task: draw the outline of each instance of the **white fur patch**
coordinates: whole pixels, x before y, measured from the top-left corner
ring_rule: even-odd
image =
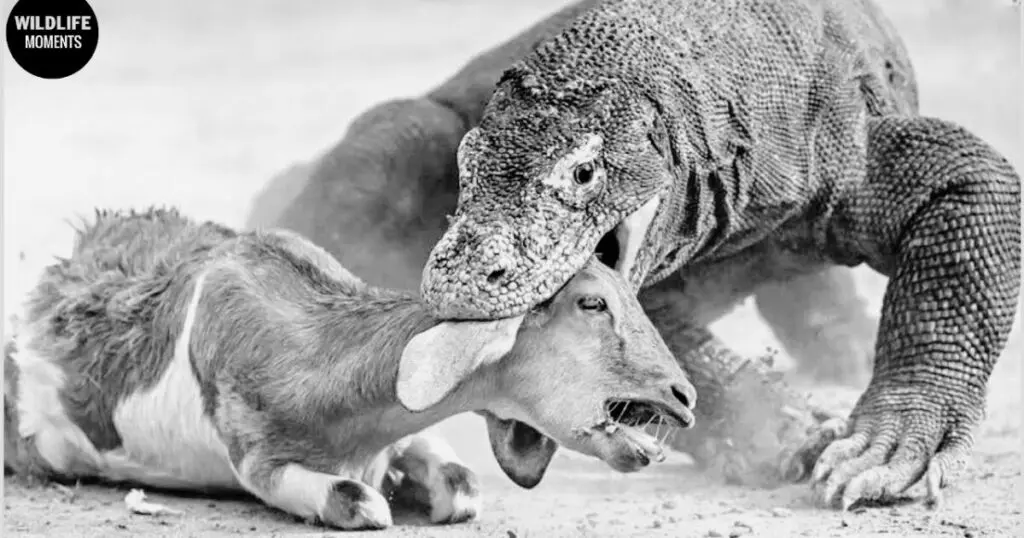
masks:
[[[447,481],[441,469],[443,465],[451,463],[465,466],[449,443],[434,432],[426,431],[406,438],[409,442],[401,456],[418,460],[425,466],[426,476],[414,477],[425,484],[431,492],[431,520],[435,522],[462,521],[479,515],[481,507],[479,496],[471,496],[459,491],[451,492]]]
[[[21,437],[34,437],[34,443],[39,454],[53,470],[66,474],[88,474],[100,465],[100,456],[86,435],[65,413],[58,394],[65,384],[64,371],[49,359],[25,348],[33,339],[33,335],[28,331],[15,338],[16,349],[11,358],[18,369],[17,398],[18,432]],[[26,324],[21,328],[30,331],[30,327]]]
[[[235,488],[239,485],[234,475],[226,445],[222,441],[212,421],[204,413],[199,384],[192,371],[189,352],[196,312],[203,287],[204,276],[200,276],[195,285],[182,330],[175,346],[173,359],[157,384],[148,390],[131,395],[124,399],[114,412],[113,421],[122,439],[122,447],[104,454],[105,464],[104,475],[116,479],[128,479],[156,486]]]
[[[480,518],[482,507],[481,499],[477,496],[470,496],[461,492],[457,492],[451,497],[449,506],[445,507],[439,506],[434,507],[432,517],[440,517],[435,514],[443,511],[447,512],[449,521],[464,521],[475,518]]]
[[[247,457],[242,462],[238,471],[238,480],[252,493],[268,504],[297,516],[309,519],[315,516],[325,519],[331,510],[328,504],[331,500],[331,492],[335,483],[344,477],[309,470],[298,464],[286,464],[278,471],[273,488],[269,491],[254,487],[246,478],[251,460]],[[376,491],[363,485],[367,498],[359,504],[354,518],[348,521],[327,521],[328,524],[341,526],[345,528],[362,528],[368,526],[390,526],[392,522],[391,512],[386,500]]]
[[[245,478],[248,472],[249,458],[244,458],[239,470],[238,478],[250,492],[255,494],[268,504],[300,517],[309,518],[320,515],[328,500],[330,490],[339,477],[309,470],[297,464],[287,464],[280,469],[272,491],[266,491],[254,487]]]

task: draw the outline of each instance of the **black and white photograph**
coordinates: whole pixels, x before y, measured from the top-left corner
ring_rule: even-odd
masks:
[[[5,34],[0,79],[2,151],[3,532],[4,537],[373,536],[463,538],[1024,537],[1024,418],[1021,173],[1024,168],[1024,10],[1013,0],[2,0]]]

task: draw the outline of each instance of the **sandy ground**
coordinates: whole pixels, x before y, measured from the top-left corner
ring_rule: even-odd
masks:
[[[89,214],[94,206],[176,205],[194,216],[241,226],[250,198],[272,176],[296,161],[312,157],[339,138],[351,117],[380,99],[416,94],[444,78],[476,51],[495,43],[554,9],[559,2],[458,0],[298,2],[284,0],[141,2],[134,0],[92,0],[100,22],[99,50],[85,70],[64,81],[39,81],[22,72],[4,52],[4,308],[9,314],[41,265],[69,248],[71,235],[66,219]],[[843,514],[816,508],[804,485],[763,492],[722,485],[696,472],[683,454],[632,476],[615,475],[599,462],[561,452],[540,487],[528,492],[513,486],[493,464],[481,423],[474,417],[458,417],[440,426],[465,460],[481,474],[486,500],[483,514],[476,522],[443,528],[402,525],[380,536],[818,536],[1024,536],[1020,443],[1022,338],[1018,327],[992,381],[988,419],[980,430],[973,469],[950,490],[946,509],[932,514],[915,504]],[[1019,103],[1022,85],[1018,15],[999,1],[890,0],[889,11],[903,32],[919,71],[923,111],[967,124],[1024,167]],[[216,500],[150,493],[150,497],[185,512],[183,516],[159,518],[129,515],[121,502],[127,490],[85,485],[69,489],[5,479],[4,535],[109,536],[121,535],[216,536],[239,534],[286,535],[323,532],[246,499]],[[739,350],[752,354],[776,344],[749,307],[743,307],[713,328]],[[865,270],[862,289],[878,306],[886,280]],[[817,392],[849,405],[857,392],[818,388]]]

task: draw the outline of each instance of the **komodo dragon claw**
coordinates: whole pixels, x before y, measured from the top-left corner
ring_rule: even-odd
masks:
[[[941,489],[966,469],[973,444],[972,421],[943,431],[942,423],[933,419],[942,412],[940,403],[923,391],[909,387],[898,408],[913,410],[898,412],[893,409],[862,415],[857,419],[832,419],[819,425],[804,445],[787,463],[787,477],[794,480],[810,480],[825,505],[847,510],[863,502],[891,503],[899,500],[907,489],[923,481],[927,491],[925,501],[928,508],[937,508],[941,503]],[[857,409],[870,409],[876,404],[870,399]],[[917,404],[907,405],[911,400]]]

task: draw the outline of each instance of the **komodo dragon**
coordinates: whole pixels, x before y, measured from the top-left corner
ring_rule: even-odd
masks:
[[[965,464],[973,443],[972,430],[983,414],[987,380],[1011,330],[1021,278],[1020,178],[1001,154],[962,127],[937,119],[889,113],[886,80],[873,53],[858,40],[863,12],[846,0],[608,0],[588,10],[504,73],[479,125],[464,136],[457,151],[461,193],[451,225],[429,256],[420,291],[441,317],[465,319],[515,318],[550,297],[595,251],[640,288],[660,290],[661,301],[686,300],[687,289],[714,280],[716,294],[743,297],[758,283],[829,266],[866,264],[891,278],[884,298],[871,382],[848,419],[833,419],[820,426],[791,459],[793,474],[823,485],[822,499],[848,507],[857,501],[893,498],[924,477],[931,504],[938,500],[940,487]],[[724,274],[734,286],[720,286]],[[685,307],[700,312],[704,303]]]
[[[425,98],[384,103],[356,119],[341,142],[304,175],[284,179],[286,192],[271,190],[258,200],[252,224],[276,224],[305,233],[350,265],[362,264],[393,284],[407,285],[417,274],[455,203],[455,149],[469,128],[483,124],[473,137],[487,141],[492,153],[463,150],[464,191],[454,226],[434,251],[424,289],[444,313],[474,317],[513,315],[542,299],[573,271],[578,252],[602,250],[611,265],[637,267],[620,252],[645,233],[630,235],[630,214],[660,188],[670,202],[659,207],[641,250],[641,268],[631,271],[651,315],[701,390],[698,409],[704,434],[677,437],[680,447],[739,481],[756,481],[751,470],[772,470],[773,450],[803,439],[803,401],[766,376],[764,364],[743,362],[702,327],[745,296],[757,292],[759,305],[785,343],[803,345],[814,339],[805,321],[821,312],[853,311],[840,321],[861,332],[866,318],[851,289],[848,266],[865,261],[894,278],[885,302],[876,378],[855,412],[853,424],[832,420],[818,429],[790,467],[802,479],[827,443],[856,430],[850,440],[834,443],[818,464],[824,472],[875,439],[865,458],[843,463],[826,481],[826,498],[849,483],[844,503],[898,491],[918,477],[925,460],[943,443],[929,476],[935,480],[970,450],[970,428],[980,415],[985,379],[1009,326],[1018,270],[1019,182],[1000,157],[961,129],[933,120],[873,119],[888,115],[916,115],[916,84],[903,45],[874,5],[866,2],[763,2],[756,7],[733,3],[675,3],[671,13],[660,3],[582,2],[568,7],[476,59]],[[585,118],[602,106],[615,114],[589,127],[606,141],[592,173],[603,194],[588,203],[556,197],[542,179],[577,140],[569,117]],[[939,213],[988,222],[988,235],[942,228],[943,241],[972,241],[989,249],[987,265],[969,252],[945,256],[962,263],[935,270],[917,250]],[[546,246],[520,234],[515,245],[489,242],[505,233],[464,235],[484,208],[488,218],[526,230],[552,223],[576,243],[561,256],[536,256],[563,246],[555,236]],[[514,289],[522,300],[506,309],[500,292],[489,301],[474,301],[476,284],[486,287],[494,270],[475,263],[493,245],[516,248],[494,259],[513,262],[494,288]],[[907,383],[906,371],[926,362],[947,363],[955,339],[967,345],[959,352],[983,367],[926,375]],[[913,151],[936,144],[935,133],[949,138],[963,151],[934,157],[933,177],[921,179]],[[962,281],[973,284],[974,304],[943,309],[962,312],[956,323],[935,314],[934,301],[955,301],[943,294]],[[687,69],[676,85],[651,85],[631,77],[659,64]],[[909,182],[899,186],[881,182],[902,164],[868,158],[888,151],[905,153]],[[522,89],[531,69],[539,85],[585,83],[561,95]],[[997,187],[982,205],[957,204],[983,180]],[[794,355],[826,362],[843,342],[827,342]],[[980,164],[973,175],[944,166],[958,156]],[[465,238],[464,258],[445,261],[452,238]],[[613,196],[624,178],[643,188],[629,196]],[[565,66],[566,80],[551,79],[545,64]],[[483,109],[500,77],[504,82],[482,121]],[[468,285],[438,293],[449,276]],[[907,133],[918,141],[904,147],[892,132]],[[627,135],[638,135],[627,159],[622,157]],[[893,219],[890,227],[869,212],[878,203],[877,211]],[[474,173],[502,160],[511,167],[494,166],[484,178]],[[915,279],[940,269],[945,280]],[[953,388],[928,391],[945,377]],[[530,208],[551,210],[524,221]],[[555,113],[546,125],[537,123],[547,110]],[[744,78],[744,63],[761,69]],[[897,428],[906,426],[910,437],[897,439]],[[901,446],[890,460],[884,448]],[[588,38],[605,46],[581,47]],[[660,95],[637,95],[656,86]],[[909,315],[918,323],[898,326]],[[505,68],[525,58],[505,77]]]

